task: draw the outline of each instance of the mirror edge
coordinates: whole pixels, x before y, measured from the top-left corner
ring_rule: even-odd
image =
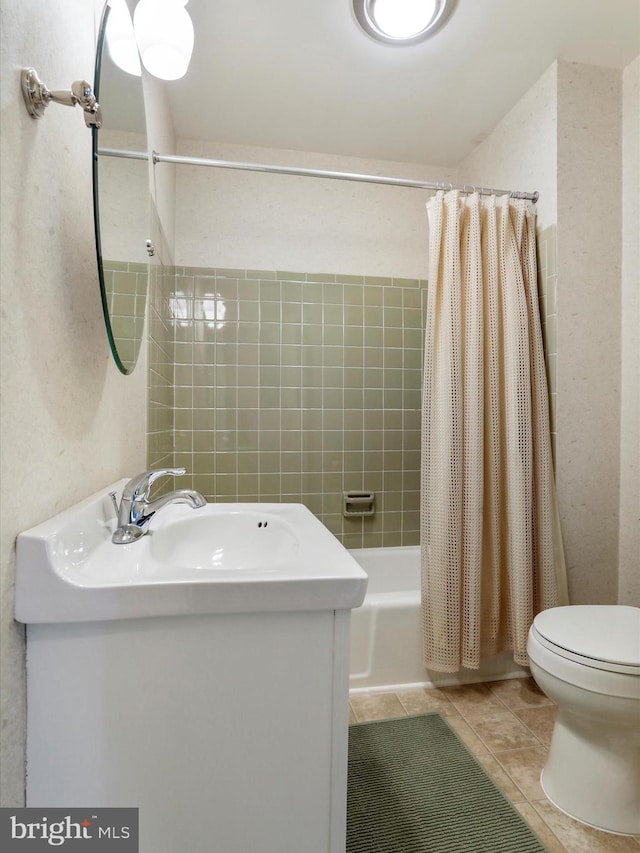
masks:
[[[95,246],[102,309],[110,351],[118,369],[123,375],[129,375],[134,371],[138,361],[137,355],[133,365],[129,368],[123,363],[117,350],[108,306],[103,266],[101,232],[99,210],[98,159],[98,139],[99,129],[94,126],[92,130],[92,165],[93,187],[93,207]],[[106,27],[110,10],[109,2],[105,2],[100,22],[97,39],[93,91],[99,103],[100,79],[103,53],[106,35]]]

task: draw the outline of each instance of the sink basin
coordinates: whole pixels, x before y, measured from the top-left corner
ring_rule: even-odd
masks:
[[[164,507],[152,521],[149,533],[130,545],[114,545],[110,538],[117,522],[109,491],[121,492],[127,481],[122,480],[17,537],[15,619],[27,623],[95,621],[169,615],[347,609],[361,605],[368,577],[351,555],[311,512],[301,504],[215,503],[196,510],[178,503]]]
[[[298,558],[300,551],[300,541],[293,524],[286,518],[271,511],[257,511],[240,506],[216,512],[207,510],[216,505],[208,505],[203,512],[182,508],[185,517],[172,517],[163,524],[164,519],[159,516],[157,528],[150,533],[149,552],[154,559],[172,566],[205,571],[252,571],[258,569],[273,571],[294,563]]]

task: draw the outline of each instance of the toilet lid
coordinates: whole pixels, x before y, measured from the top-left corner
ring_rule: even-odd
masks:
[[[573,605],[545,610],[536,616],[533,624],[538,636],[559,655],[599,669],[640,674],[640,608],[618,605]]]

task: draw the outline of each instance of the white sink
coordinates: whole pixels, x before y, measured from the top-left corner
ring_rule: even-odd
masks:
[[[149,550],[152,557],[162,563],[188,570],[193,569],[218,573],[222,571],[276,571],[298,560],[300,549],[300,540],[293,523],[281,513],[277,514],[271,505],[263,510],[254,504],[248,509],[242,505],[224,505],[224,510],[210,503],[204,509],[195,511],[183,506],[181,513],[176,512],[165,517],[159,514],[155,529],[150,534]]]
[[[164,507],[152,521],[149,533],[131,544],[117,545],[110,542],[116,519],[109,491],[121,493],[125,479],[17,537],[15,617],[24,623],[96,621],[167,615],[350,609],[362,604],[368,576],[335,537],[302,504],[219,503],[194,510],[178,503]]]

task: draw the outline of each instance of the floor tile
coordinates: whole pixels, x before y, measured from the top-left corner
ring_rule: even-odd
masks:
[[[491,714],[497,711],[504,711],[505,707],[495,695],[482,683],[442,688],[442,692],[453,704],[458,712],[467,719],[476,718]]]
[[[495,753],[496,759],[522,792],[527,800],[536,800],[544,798],[544,793],[540,785],[540,774],[546,762],[547,756],[546,750],[538,746]]]
[[[591,828],[569,817],[554,807],[547,799],[533,803],[536,810],[545,822],[564,845],[569,853],[637,853],[638,845],[633,837],[616,835]]]
[[[532,678],[516,678],[497,681],[487,682],[487,686],[492,694],[498,697],[506,706],[512,710],[523,708],[553,705],[552,701],[543,693]]]
[[[355,694],[351,696],[350,701],[352,709],[356,716],[358,722],[363,722],[381,719],[406,716],[407,714],[395,693],[368,693],[364,694]]]
[[[484,754],[488,754],[488,750],[486,746],[478,737],[469,725],[459,714],[455,713],[446,717],[447,723],[451,726],[461,739],[473,753],[477,755]]]
[[[445,716],[458,713],[443,691],[436,688],[429,689],[420,689],[404,691],[398,691],[397,695],[408,714],[418,714],[432,711],[436,711]]]
[[[514,803],[515,807],[519,812],[546,847],[549,853],[567,853],[567,849],[555,835],[547,824],[542,819],[533,806],[529,803],[524,802],[522,803]]]
[[[487,752],[485,753],[476,754],[477,760],[481,763],[488,774],[500,789],[511,802],[516,803],[526,802],[526,798],[524,794],[517,786],[505,771],[493,755]]]
[[[556,705],[549,705],[536,708],[524,708],[513,711],[520,720],[541,742],[546,747],[550,746],[557,710]]]
[[[474,731],[482,740],[490,751],[494,752],[538,746],[538,741],[531,733],[512,713],[508,712],[497,712],[490,716],[484,716],[480,719],[474,720],[467,718]]]

